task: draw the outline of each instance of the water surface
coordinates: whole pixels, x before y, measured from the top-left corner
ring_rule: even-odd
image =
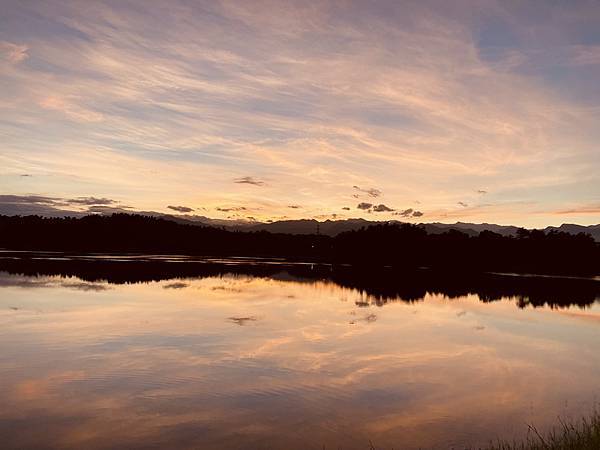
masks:
[[[118,271],[112,283],[89,275],[22,275],[0,271],[0,440],[5,448],[111,449],[116,448],[263,449],[367,449],[370,441],[378,448],[438,449],[485,444],[491,439],[523,437],[529,423],[543,429],[555,423],[558,415],[572,418],[591,410],[600,399],[600,308],[593,293],[581,301],[575,289],[571,303],[542,302],[540,290],[534,304],[521,295],[491,297],[477,288],[464,295],[436,289],[405,297],[387,293],[411,289],[411,279],[396,275],[396,290],[373,283],[369,289],[338,281],[323,268],[316,277],[304,276],[316,267],[305,266],[301,277],[293,267],[271,261],[268,270],[235,270],[226,265],[209,275],[176,277],[135,283]]]

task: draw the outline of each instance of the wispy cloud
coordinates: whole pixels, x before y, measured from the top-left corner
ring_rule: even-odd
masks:
[[[265,184],[264,181],[258,180],[253,177],[247,176],[246,177],[236,178],[233,182],[240,184],[248,184],[258,186],[262,186]]]
[[[97,122],[102,121],[104,117],[102,113],[89,109],[87,109],[78,104],[74,101],[69,99],[56,96],[50,96],[41,100],[39,104],[43,108],[60,112],[73,121],[86,123],[87,122]]]
[[[373,188],[363,189],[358,186],[354,185],[353,188],[363,193],[365,193],[369,196],[374,198],[378,197],[383,193],[378,189]]]
[[[25,204],[48,205],[59,205],[64,204],[64,200],[59,198],[42,196],[38,195],[0,195],[0,202],[4,203],[19,204]]]
[[[233,212],[246,211],[249,209],[245,207],[217,207],[216,210],[222,212]]]
[[[600,45],[580,45],[574,47],[572,51],[573,56],[572,57],[571,62],[576,65],[600,65]]]
[[[600,214],[600,204],[594,204],[590,205],[584,205],[568,209],[560,210],[554,212],[554,214],[561,215],[595,215]]]
[[[121,213],[131,214],[136,212],[132,207],[126,206],[114,206],[98,205],[94,205],[89,207],[83,212],[87,214],[92,213],[98,213],[107,215]]]
[[[4,60],[10,63],[16,64],[28,58],[28,47],[25,45],[21,45],[5,41],[0,41],[0,60]]]
[[[188,213],[194,211],[194,208],[189,207],[185,206],[176,206],[170,205],[166,208],[182,213]]]
[[[370,201],[385,194],[386,205],[411,205],[417,197],[427,205],[427,218],[437,219],[456,206],[456,198],[475,205],[484,185],[493,201],[514,202],[535,198],[550,212],[556,205],[557,185],[564,205],[597,200],[600,168],[597,152],[600,93],[595,86],[600,72],[597,48],[579,36],[596,36],[598,28],[589,4],[576,1],[568,13],[553,3],[540,6],[540,14],[549,19],[542,24],[516,6],[485,2],[466,15],[463,8],[448,9],[446,2],[347,2],[343,8],[335,2],[300,3],[283,1],[272,3],[171,1],[168,14],[159,14],[138,0],[127,3],[45,3],[5,2],[0,37],[0,133],[4,137],[0,166],[15,179],[8,182],[6,193],[25,194],[23,186],[35,183],[35,191],[73,198],[87,194],[82,189],[116,195],[137,208],[156,208],[177,198],[184,204],[262,206],[260,220],[288,213],[303,218],[338,210],[354,199]],[[534,219],[523,210],[495,209],[496,221],[514,220],[525,225]],[[483,218],[483,210],[460,209],[457,213]],[[22,172],[37,175],[26,183],[14,176]],[[293,212],[287,207],[292,201],[303,206]],[[512,36],[516,39],[499,42],[499,36]],[[264,174],[264,179],[240,174]],[[370,208],[355,212],[366,217]]]
[[[77,197],[79,198],[70,199],[66,200],[67,203],[77,205],[110,205],[116,203],[115,200],[110,199],[106,198],[86,197]]]

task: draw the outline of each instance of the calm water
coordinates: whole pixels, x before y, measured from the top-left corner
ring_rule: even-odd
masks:
[[[127,449],[142,448],[250,449],[367,449],[371,440],[377,448],[448,448],[487,443],[490,439],[523,437],[530,422],[542,429],[556,422],[556,416],[576,417],[591,410],[600,400],[600,305],[592,300],[584,307],[532,307],[523,298],[509,297],[483,302],[477,294],[450,296],[426,292],[422,297],[407,299],[371,295],[368,290],[342,286],[325,277],[299,278],[284,267],[271,269],[267,275],[228,273],[226,268],[214,275],[120,284],[74,277],[12,275],[0,271],[0,440],[3,448]]]

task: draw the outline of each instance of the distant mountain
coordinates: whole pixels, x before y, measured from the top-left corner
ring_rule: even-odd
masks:
[[[314,220],[300,219],[302,220],[288,220],[269,223],[252,223],[238,224],[224,223],[220,225],[230,229],[236,229],[250,231],[267,231],[275,233],[302,234],[314,234],[318,232],[323,235],[334,236],[342,232],[355,230],[382,222],[362,219],[328,220],[321,222]],[[504,236],[515,236],[520,227],[509,225],[501,225],[486,223],[479,224],[459,222],[452,224],[437,223],[424,223],[420,224],[429,234],[440,234],[453,230],[457,230],[476,237],[481,231],[491,231]],[[546,232],[554,230],[566,232],[570,234],[587,233],[600,243],[600,224],[587,226],[571,224],[564,224],[559,227],[548,227],[542,230]],[[213,223],[203,222],[209,226]]]
[[[231,231],[266,231],[274,233],[295,234],[305,235],[317,233],[333,237],[343,232],[355,230],[372,225],[384,223],[401,223],[397,221],[371,221],[360,218],[354,218],[339,220],[328,220],[321,222],[314,219],[285,220],[270,222],[261,222],[244,219],[215,219],[200,215],[188,214],[167,214],[154,211],[137,211],[115,207],[107,207],[95,213],[103,215],[109,215],[113,213],[123,213],[165,218],[181,224],[209,226],[225,229]],[[452,230],[457,230],[472,236],[477,236],[481,231],[488,230],[504,236],[515,236],[519,227],[509,225],[501,225],[486,223],[481,224],[460,222],[449,224],[435,222],[418,224],[431,234],[440,234]],[[0,214],[9,216],[16,215],[37,215],[45,217],[63,217],[68,216],[80,218],[91,213],[82,211],[70,211],[50,206],[40,205],[8,204],[1,205]],[[596,242],[600,242],[600,224],[587,226],[572,224],[563,224],[557,227],[551,226],[542,229],[546,232],[554,230],[571,234],[588,233],[594,238]]]
[[[239,220],[229,219],[215,219],[204,216],[187,214],[183,215],[177,215],[165,214],[154,212],[143,212],[138,214],[153,216],[151,217],[160,217],[174,221],[183,224],[191,224],[196,225],[201,224],[216,227],[223,227],[230,229],[242,228],[247,230],[258,222],[240,219]]]
[[[549,231],[554,230],[566,232],[570,234],[586,233],[592,235],[596,242],[600,242],[600,224],[595,225],[585,226],[574,224],[563,224],[558,227],[553,227],[551,226],[546,228],[545,231]]]
[[[321,234],[330,236],[334,236],[340,233],[347,231],[356,230],[379,222],[373,222],[358,218],[360,219],[332,220],[328,220],[321,222],[313,219],[307,220],[308,219],[278,221],[270,223],[263,223],[246,226],[244,229],[247,231],[268,231],[274,233],[301,234]]]
[[[356,218],[337,220],[328,220],[321,222],[314,219],[285,220],[270,222],[257,222],[245,220],[215,219],[197,215],[172,215],[151,211],[135,212],[135,213],[155,217],[162,217],[182,224],[203,225],[224,228],[231,231],[267,231],[273,233],[298,234],[320,234],[334,237],[340,233],[355,230],[372,225],[384,223],[400,223],[400,221],[371,221],[360,218]],[[473,223],[457,222],[453,224],[448,224],[437,222],[419,224],[430,234],[439,234],[454,230],[460,231],[471,236],[476,236],[482,231],[491,231],[504,236],[515,236],[520,227],[509,225],[502,225],[486,223]],[[600,242],[600,224],[587,226],[574,224],[563,224],[557,227],[549,226],[541,230],[547,232],[555,230],[571,234],[586,233],[591,235],[596,242]]]
[[[454,224],[447,224],[436,222],[434,223],[422,223],[421,225],[429,234],[439,234],[454,230],[460,231],[471,236],[477,236],[482,231],[491,231],[499,234],[503,236],[514,236],[519,228],[515,226],[508,226],[484,223],[482,224],[458,222]]]
[[[357,230],[363,227],[385,222],[379,221],[371,221],[360,219],[328,220],[321,222],[313,219],[287,220],[268,223],[236,223],[224,220],[218,222],[218,226],[223,226],[229,229],[251,231],[268,231],[274,233],[303,234],[314,234],[319,233],[324,235],[333,236],[346,231]],[[459,222],[452,224],[436,223],[424,223],[420,224],[429,234],[440,234],[453,230],[457,230],[476,237],[481,231],[491,231],[504,236],[515,236],[519,227],[508,225],[501,225],[486,223],[479,224]],[[600,243],[600,225],[585,226],[572,224],[564,224],[559,227],[548,227],[542,230],[547,232],[554,230],[566,232],[570,234],[587,233]],[[215,220],[206,221],[198,215],[194,220],[199,221],[207,225],[215,225]]]

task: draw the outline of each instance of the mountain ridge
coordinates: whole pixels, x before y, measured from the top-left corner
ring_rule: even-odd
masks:
[[[221,219],[192,214],[171,214],[154,211],[114,211],[109,209],[98,214],[109,215],[114,212],[164,218],[182,224],[209,226],[234,231],[265,231],[273,233],[296,234],[321,234],[333,237],[343,232],[357,230],[363,227],[386,223],[405,223],[397,220],[381,220],[373,221],[361,218],[335,219],[329,219],[321,221],[314,219],[288,219],[269,222],[251,221],[244,219]],[[490,223],[474,223],[458,221],[452,224],[437,222],[421,223],[415,224],[423,227],[429,234],[440,234],[452,230],[457,230],[472,236],[476,236],[482,231],[490,231],[505,236],[515,236],[520,227],[512,225],[501,225]],[[544,228],[535,228],[545,232],[560,231],[571,234],[586,233],[591,235],[596,242],[600,242],[600,224],[590,225],[584,225],[564,223],[558,226],[548,226]],[[53,217],[82,217],[91,213],[62,210],[64,211],[57,211],[47,215],[42,212],[34,215]],[[6,215],[29,215],[30,211],[23,210],[15,214]]]

